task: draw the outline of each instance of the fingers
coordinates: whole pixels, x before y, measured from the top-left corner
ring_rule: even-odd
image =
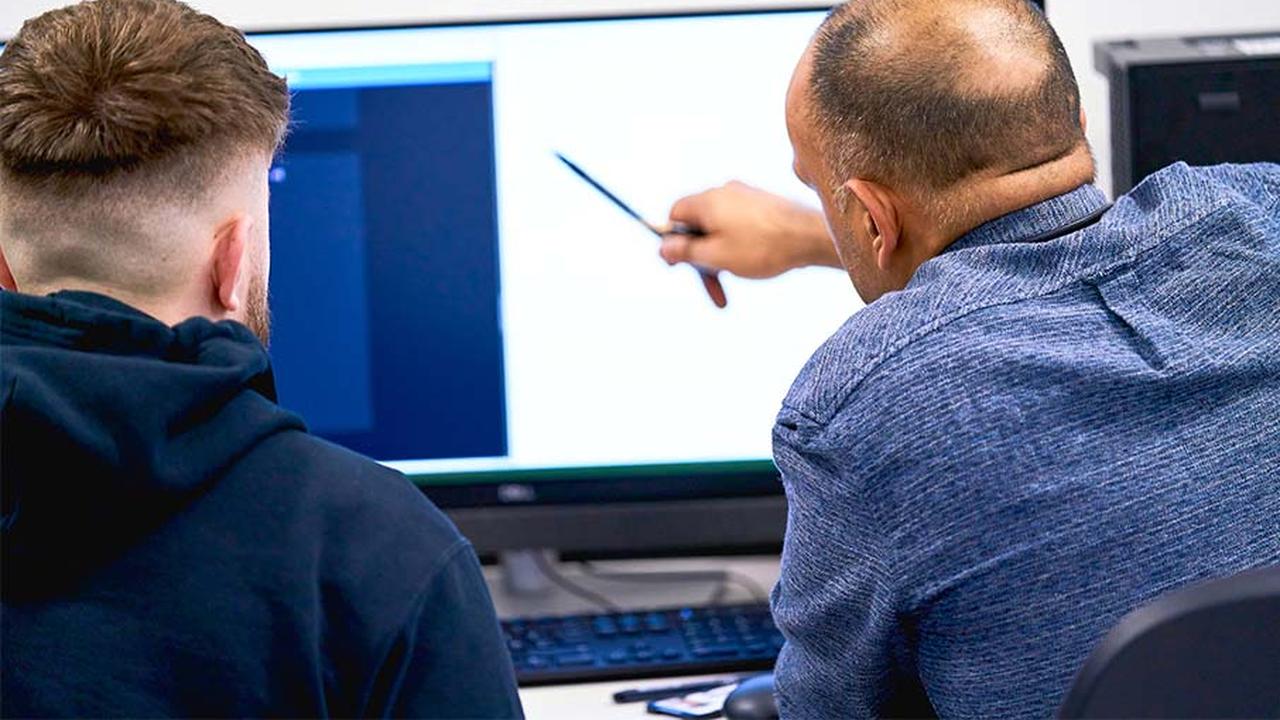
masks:
[[[681,235],[672,235],[664,238],[660,248],[660,255],[668,264],[687,263],[706,269],[717,271],[729,269],[726,264],[732,259],[732,249],[727,247],[724,238],[716,235],[696,237]]]
[[[681,198],[672,205],[669,215],[671,221],[680,223],[708,230],[715,230],[722,211],[721,207],[727,192],[732,195],[728,190],[729,185],[714,188]]]
[[[665,262],[669,265],[674,265],[683,262],[689,262],[689,247],[692,242],[688,236],[683,236],[678,235],[664,237],[660,247],[660,255]]]
[[[683,262],[690,262],[690,249],[704,242],[699,240],[691,240],[686,236],[670,236],[664,240],[660,252],[661,256],[670,266]],[[706,292],[716,307],[722,309],[727,306],[727,295],[719,278],[715,271],[699,267],[698,271]]]
[[[674,203],[669,213],[670,219],[706,229],[715,229],[715,220],[722,217],[724,206],[737,204],[752,200],[758,200],[760,196],[769,196],[769,194],[750,185],[737,180],[731,180],[726,184],[681,198]]]

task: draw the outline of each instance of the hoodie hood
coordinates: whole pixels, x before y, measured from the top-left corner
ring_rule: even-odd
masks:
[[[0,489],[3,495],[3,546],[7,589],[70,580],[119,552],[199,496],[241,457],[270,435],[290,429],[305,429],[299,418],[277,407],[269,357],[260,342],[241,324],[195,318],[171,327],[113,299],[88,292],[60,292],[44,298],[0,291]]]

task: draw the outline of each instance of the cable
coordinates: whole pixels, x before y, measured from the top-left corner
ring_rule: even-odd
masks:
[[[726,593],[728,580],[727,573],[720,571],[666,571],[620,572],[602,571],[588,561],[581,561],[579,565],[583,573],[599,580],[617,582],[672,584],[683,584],[701,582],[714,582],[714,589],[706,604],[712,606],[722,604]]]
[[[583,574],[602,581],[617,582],[660,583],[671,584],[697,582],[708,582],[716,584],[708,605],[723,604],[730,585],[735,585],[747,591],[754,602],[761,603],[767,602],[767,592],[751,577],[739,572],[720,570],[663,571],[641,572],[615,572],[601,570],[588,560],[577,563]],[[534,553],[534,563],[550,582],[571,594],[609,612],[623,612],[622,608],[606,596],[590,589],[566,577],[549,559],[544,553]]]
[[[756,603],[769,603],[769,592],[762,587],[755,579],[744,573],[733,571],[726,571],[726,577],[728,581],[733,583],[746,590]]]
[[[535,563],[551,582],[571,594],[587,601],[609,612],[622,612],[621,608],[608,598],[580,585],[565,577],[548,559],[545,553],[538,552],[534,555]]]

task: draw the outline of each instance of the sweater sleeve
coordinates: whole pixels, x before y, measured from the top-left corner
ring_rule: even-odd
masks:
[[[781,577],[773,595],[773,613],[786,642],[775,670],[779,707],[784,718],[872,717],[898,715],[921,717],[934,714],[911,666],[908,632],[900,620],[891,559],[883,535],[860,492],[866,485],[857,479],[857,466],[840,452],[805,440],[821,432],[802,416],[784,410],[775,433],[775,456],[785,485],[789,508]]]

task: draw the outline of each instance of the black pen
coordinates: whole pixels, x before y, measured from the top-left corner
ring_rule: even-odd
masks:
[[[558,152],[554,156],[576,175],[600,193],[607,199],[626,214],[644,226],[657,237],[663,238],[669,235],[680,235],[699,236],[703,234],[701,229],[678,222],[672,223],[666,231],[654,225],[647,220],[638,212],[577,165],[562,154]]]
[[[713,689],[740,682],[740,678],[730,677],[671,686],[643,689],[634,689],[617,692],[613,696],[614,702],[620,704],[664,699],[712,690]]]
[[[683,235],[698,237],[705,235],[704,231],[700,228],[679,222],[673,222],[665,230],[649,222],[639,213],[577,165],[558,151],[555,155],[567,168],[629,216],[641,224],[660,239],[673,235]],[[696,270],[709,296],[717,307],[725,307],[727,301],[724,290],[715,272],[695,265]]]

